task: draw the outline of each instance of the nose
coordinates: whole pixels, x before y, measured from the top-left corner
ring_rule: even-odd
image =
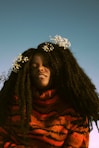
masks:
[[[41,73],[42,72],[44,71],[44,66],[42,65],[40,65],[38,69]]]

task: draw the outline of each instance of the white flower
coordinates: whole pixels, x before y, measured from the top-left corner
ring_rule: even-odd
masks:
[[[17,73],[20,68],[21,68],[20,63],[19,65],[16,61],[13,65],[13,72]]]
[[[29,60],[28,57],[25,57],[21,54],[19,54],[16,60],[15,59],[12,65],[12,68],[13,72],[17,73],[22,66],[21,67],[21,63],[24,63],[28,61]]]
[[[21,62],[22,60],[22,56],[23,58],[22,54],[19,54],[16,60],[17,62]]]
[[[41,48],[45,49],[43,50],[47,52],[53,51],[54,48],[52,44],[48,43],[44,43],[46,44]]]
[[[24,57],[23,62],[25,62],[29,61],[29,58],[28,57]]]
[[[50,40],[54,41],[55,44],[59,45],[59,47],[64,47],[64,49],[68,48],[72,45],[71,44],[68,40],[67,38],[63,38],[59,35],[56,35],[54,38],[50,37]]]

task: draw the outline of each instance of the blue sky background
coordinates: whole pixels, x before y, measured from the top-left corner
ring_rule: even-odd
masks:
[[[99,92],[99,35],[99,0],[0,0],[0,73],[7,72],[12,65],[13,60],[18,54],[31,47],[36,47],[40,43],[44,41],[49,41],[49,35],[54,36],[57,34],[68,38],[72,44],[71,49],[79,63],[92,80],[96,86],[96,87]],[[97,132],[95,128],[91,135],[90,148],[97,148],[99,145],[99,136]]]

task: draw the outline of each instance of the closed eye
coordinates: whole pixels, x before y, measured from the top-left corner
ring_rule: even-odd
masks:
[[[38,66],[38,64],[36,63],[34,63],[32,64],[33,68],[37,68]]]
[[[33,63],[32,66],[34,68],[38,68],[40,66],[39,63]],[[50,66],[48,64],[44,63],[43,66],[49,68]]]

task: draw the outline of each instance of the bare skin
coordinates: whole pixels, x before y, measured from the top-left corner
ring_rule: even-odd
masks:
[[[32,62],[33,70],[33,76],[35,84],[37,87],[37,88],[42,89],[47,87],[49,83],[50,79],[51,72],[49,68],[45,65],[44,66],[44,61],[42,57],[39,55],[35,55],[33,59],[33,64]]]

